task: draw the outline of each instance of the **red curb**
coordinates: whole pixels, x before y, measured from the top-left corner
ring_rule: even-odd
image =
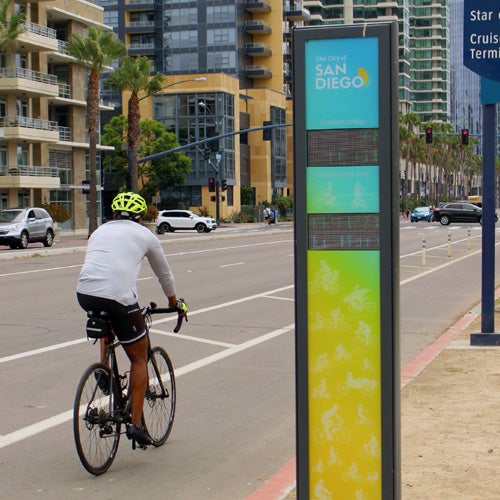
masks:
[[[284,498],[291,490],[295,486],[296,468],[296,459],[293,458],[270,478],[258,489],[245,499],[248,500],[279,500]]]
[[[451,341],[453,337],[469,326],[481,313],[480,308],[480,303],[467,313],[447,330],[415,358],[401,369],[401,389],[421,373],[439,354]],[[288,493],[292,490],[295,485],[296,479],[296,459],[294,458],[280,469],[259,488],[246,498],[246,500],[283,500]],[[495,298],[500,297],[500,288],[495,290]]]

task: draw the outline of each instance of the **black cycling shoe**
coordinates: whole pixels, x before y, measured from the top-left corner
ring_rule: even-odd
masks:
[[[103,393],[105,395],[109,395],[109,377],[107,373],[102,371],[98,371],[100,372],[94,372],[94,376],[97,383],[100,389]]]
[[[133,448],[135,441],[139,446],[139,447],[144,449],[148,445],[153,445],[153,440],[145,429],[137,427],[135,424],[131,424],[127,429],[126,434],[129,439],[133,440]]]

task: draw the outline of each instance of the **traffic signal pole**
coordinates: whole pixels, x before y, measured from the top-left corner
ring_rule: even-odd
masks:
[[[207,138],[194,142],[183,145],[167,150],[142,158],[138,159],[137,162],[140,163],[148,162],[172,153],[185,150],[224,138],[251,132],[292,126],[292,123],[287,123],[285,124],[275,124],[249,128],[237,131],[227,133],[212,137]]]

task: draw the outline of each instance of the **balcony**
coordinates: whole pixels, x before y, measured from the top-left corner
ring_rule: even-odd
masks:
[[[146,20],[142,21],[131,21],[127,22],[126,27],[127,32],[154,32],[155,28],[155,21]]]
[[[290,2],[286,2],[284,8],[284,16],[290,20],[295,21],[308,21],[312,18],[309,10],[302,7],[301,2],[294,2],[292,5]]]
[[[245,53],[253,57],[267,57],[272,55],[272,51],[266,44],[260,43],[245,43]]]
[[[245,9],[253,13],[263,13],[270,12],[271,8],[270,4],[266,1],[255,1],[247,0],[245,3]]]
[[[155,6],[154,5],[154,0],[125,0],[125,9],[128,11],[132,11],[136,10],[141,11],[145,10],[150,9]]]
[[[15,165],[13,166],[0,166],[0,188],[31,188],[58,189],[60,186],[60,179],[57,167],[39,166]]]
[[[245,72],[245,76],[255,79],[264,79],[272,77],[272,73],[266,66],[262,65],[251,65],[246,67]]]
[[[33,143],[40,143],[44,142],[51,143],[57,143],[59,139],[59,135],[57,129],[58,125],[57,122],[18,116],[12,117],[0,117],[0,137],[5,140],[21,140]]]
[[[25,22],[24,25],[25,31],[17,37],[17,48],[23,52],[39,52],[57,50],[57,45],[56,30],[45,26],[30,22]]]
[[[149,42],[151,43],[133,43],[129,44],[127,48],[128,52],[132,55],[153,55],[154,53],[155,46],[154,42]]]
[[[272,30],[270,26],[264,22],[259,20],[254,20],[250,21],[246,21],[244,24],[244,28],[247,33],[254,35],[267,34],[271,34]]]
[[[31,97],[36,96],[45,96],[47,97],[56,96],[58,92],[57,76],[18,67],[0,68],[0,92],[9,93],[24,93]]]
[[[63,40],[58,39],[56,49],[48,54],[48,62],[53,63],[70,63],[76,61],[74,57],[69,54],[68,47],[69,43]]]

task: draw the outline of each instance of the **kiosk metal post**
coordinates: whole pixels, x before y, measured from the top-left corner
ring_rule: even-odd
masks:
[[[399,418],[399,235],[398,60],[396,22],[299,28],[293,32],[294,58],[294,134],[296,230],[295,234],[297,399],[297,493],[300,500],[312,498],[336,498],[391,499],[400,497]]]

